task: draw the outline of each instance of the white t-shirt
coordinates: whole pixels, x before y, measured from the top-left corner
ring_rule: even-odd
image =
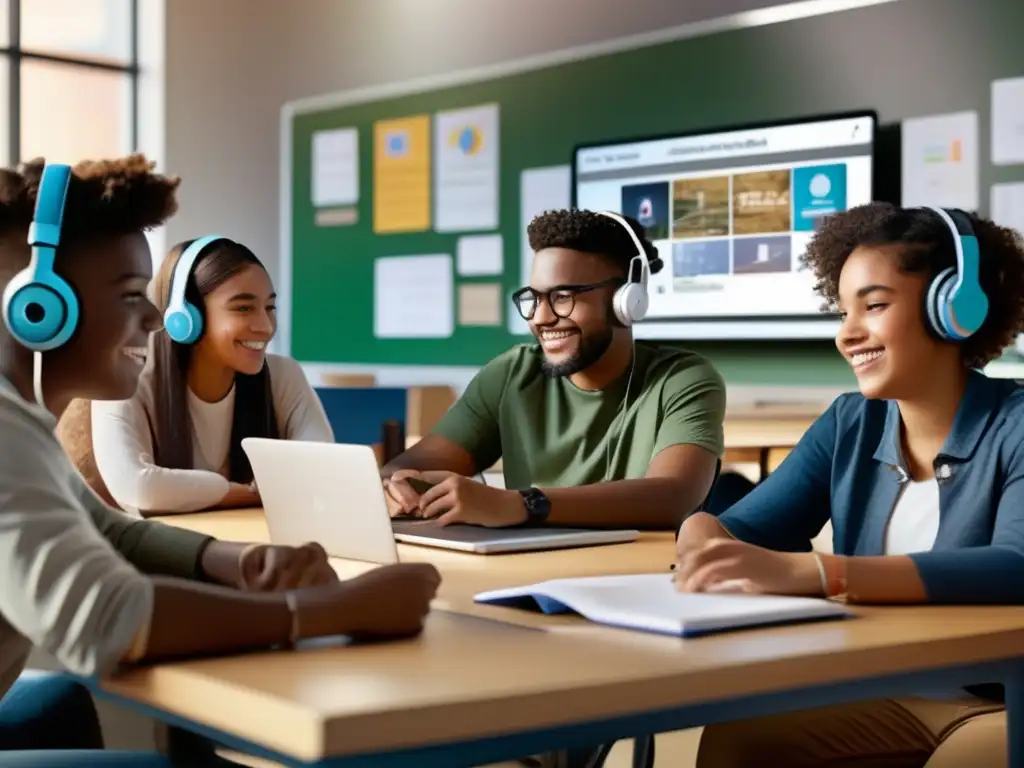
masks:
[[[54,435],[56,421],[48,411],[24,401],[5,379],[0,378],[0,629],[0,699],[22,671],[32,645],[48,651],[69,671],[85,676],[108,672],[123,656],[136,634],[147,630],[153,606],[153,585],[149,578],[137,571],[101,534],[98,526],[150,525],[141,521],[129,522],[124,514],[109,509],[87,488]]]
[[[937,536],[940,518],[939,487],[936,478],[919,481],[908,480],[904,482],[887,527],[885,541],[885,553],[889,555],[901,555],[931,551]]]
[[[151,427],[155,410],[151,361],[144,370],[135,397],[125,401],[92,401],[92,441],[96,465],[110,494],[123,509],[136,513],[197,511],[215,505],[229,491],[228,464],[234,409],[235,387],[217,403],[205,403],[188,390],[188,407],[192,425],[193,470],[170,469],[155,466]],[[268,354],[266,362],[270,372],[273,401],[279,436],[284,439],[326,442],[334,442],[334,436],[322,405],[298,363],[290,358]]]

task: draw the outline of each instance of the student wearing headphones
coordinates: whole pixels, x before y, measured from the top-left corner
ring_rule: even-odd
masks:
[[[395,510],[449,522],[462,522],[501,527],[528,522],[575,526],[673,528],[704,501],[714,481],[723,449],[725,390],[722,378],[708,361],[689,351],[634,341],[630,326],[646,314],[648,274],[659,272],[663,263],[638,222],[616,214],[560,209],[536,217],[528,227],[529,242],[535,253],[529,285],[518,290],[512,298],[538,342],[516,346],[484,366],[433,432],[381,470]],[[502,458],[507,491],[470,480]],[[436,485],[421,495],[409,483],[410,477]]]
[[[0,284],[3,288],[0,330],[0,690],[0,765],[44,766],[164,765],[160,756],[81,752],[103,747],[89,693],[80,685],[20,675],[32,646],[46,650],[75,675],[88,677],[109,673],[120,664],[271,647],[309,637],[345,634],[385,637],[417,634],[439,581],[434,568],[410,565],[381,568],[353,581],[339,582],[320,546],[288,547],[232,543],[124,515],[104,505],[85,485],[54,436],[56,422],[72,399],[126,399],[134,393],[142,367],[136,351],[160,325],[160,315],[144,293],[153,271],[145,230],[162,224],[174,211],[177,180],[154,174],[153,165],[137,155],[122,160],[46,166],[40,160],[0,173]]]
[[[817,277],[817,289],[843,319],[835,344],[857,376],[860,393],[842,395],[813,425],[777,470],[718,518],[699,513],[682,523],[678,539],[677,585],[685,591],[744,591],[794,595],[843,596],[850,602],[885,604],[1024,604],[1024,390],[1013,381],[988,378],[979,370],[998,356],[1024,328],[1024,244],[1017,233],[963,211],[924,208],[904,209],[876,202],[828,218],[809,246],[805,262]],[[855,764],[918,767],[1006,765],[1005,716],[1000,685],[950,692],[948,697],[920,696],[856,703],[705,728],[697,761],[700,768],[761,766],[765,755],[790,768]],[[957,728],[972,716],[1003,722],[1004,735],[996,741],[971,743],[969,735],[986,729]],[[834,554],[814,554],[809,543],[831,519]]]
[[[260,498],[241,441],[248,436],[331,442],[334,438],[323,407],[296,361],[265,352],[277,328],[274,286],[264,266],[246,246],[220,236],[209,236],[177,245],[163,262],[154,286],[166,332],[155,334],[137,392],[129,401],[92,403],[92,445],[96,465],[106,490],[121,508],[145,514],[260,505]]]

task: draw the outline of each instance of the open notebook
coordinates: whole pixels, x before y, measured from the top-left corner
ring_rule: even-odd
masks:
[[[574,612],[596,623],[643,631],[687,637],[746,627],[852,616],[851,612],[841,604],[817,598],[738,594],[678,593],[668,573],[552,580],[532,585],[488,591],[476,595],[475,600],[480,603],[538,610],[548,614]]]

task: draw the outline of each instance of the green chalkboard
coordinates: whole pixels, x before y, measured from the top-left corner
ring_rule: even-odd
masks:
[[[865,108],[877,110],[882,126],[913,116],[974,109],[979,113],[981,210],[987,212],[990,184],[1024,178],[1024,168],[990,164],[990,81],[1024,74],[1024,3],[1020,0],[901,0],[889,3],[759,27],[720,32],[437,89],[352,103],[351,96],[318,99],[316,105],[286,106],[285,152],[290,161],[291,210],[284,223],[290,227],[290,253],[282,254],[282,267],[290,270],[290,351],[298,360],[330,363],[479,366],[523,337],[509,333],[505,305],[500,326],[457,327],[447,339],[379,339],[374,336],[374,260],[383,255],[454,253],[459,235],[425,232],[381,235],[373,234],[373,124],[377,121],[492,103],[500,104],[500,233],[504,239],[504,271],[500,279],[506,297],[520,282],[520,173],[525,169],[570,163],[574,145],[604,140],[717,127]],[[354,225],[318,226],[310,192],[313,133],[346,126],[359,130],[359,198]],[[696,345],[718,359],[724,357],[735,378],[781,383],[814,370],[819,360],[830,371],[811,378],[848,380],[829,344],[771,344],[772,357],[750,353],[765,346],[734,342]],[[898,155],[881,159],[898,174]]]

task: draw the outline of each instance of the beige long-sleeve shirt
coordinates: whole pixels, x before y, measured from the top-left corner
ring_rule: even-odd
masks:
[[[217,403],[204,402],[188,391],[188,407],[192,430],[193,468],[175,469],[157,466],[154,459],[154,446],[151,424],[156,422],[152,358],[143,371],[135,397],[125,401],[93,401],[92,406],[92,446],[96,465],[111,496],[124,509],[131,512],[190,512],[208,508],[222,499],[229,490],[227,470],[235,406],[235,389]],[[269,354],[266,361],[270,374],[272,394],[279,435],[282,439],[333,442],[334,436],[322,404],[298,363],[290,358]]]
[[[21,672],[32,646],[43,648],[74,674],[89,676],[109,672],[123,656],[137,634],[147,626],[153,606],[153,585],[144,573],[198,578],[201,553],[211,538],[149,521],[139,520],[105,506],[85,485],[55,438],[56,421],[48,412],[23,400],[5,379],[0,378],[0,698],[4,695]]]

